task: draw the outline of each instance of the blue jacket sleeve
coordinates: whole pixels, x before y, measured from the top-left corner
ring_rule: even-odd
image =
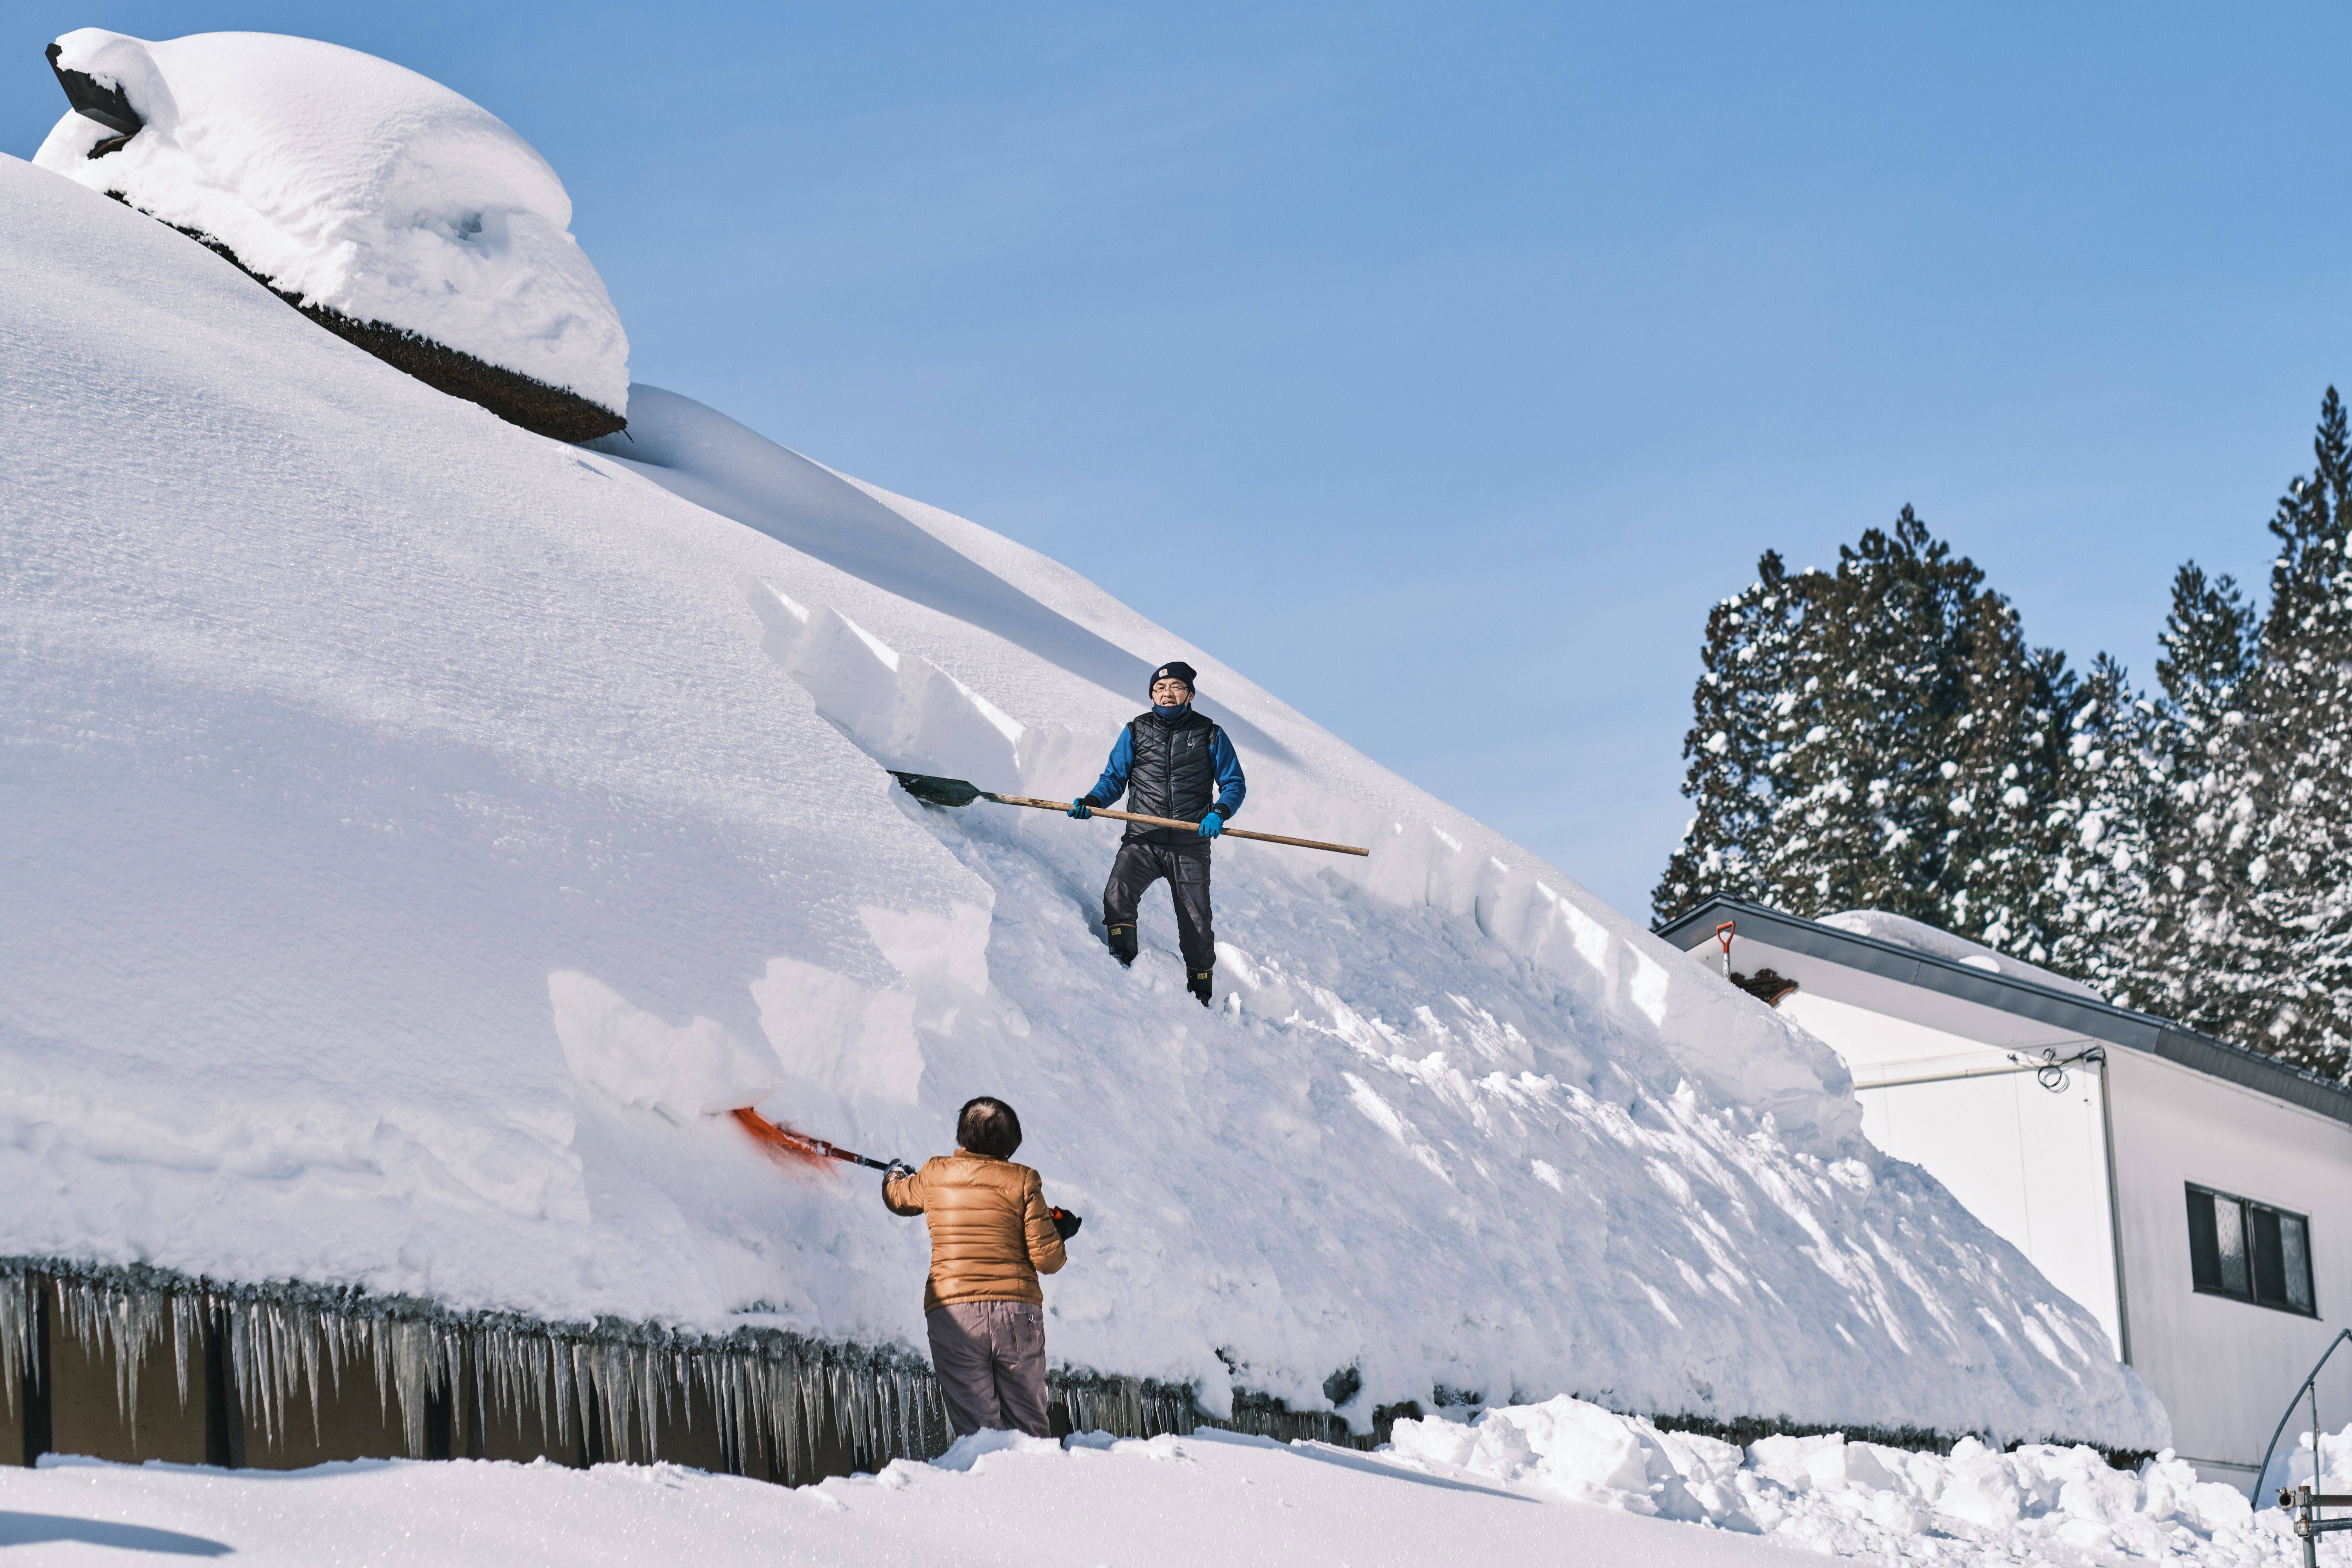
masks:
[[[1132,761],[1131,731],[1123,727],[1109,754],[1106,768],[1095,786],[1081,800],[1092,806],[1108,806],[1117,802],[1125,792]]]
[[[1246,792],[1246,783],[1237,754],[1221,726],[1214,738],[1212,753],[1219,795],[1214,809],[1229,823],[1241,805]]]

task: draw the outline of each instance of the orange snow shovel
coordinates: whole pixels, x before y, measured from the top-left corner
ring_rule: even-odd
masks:
[[[739,1108],[731,1113],[761,1145],[778,1157],[820,1166],[825,1159],[861,1165],[884,1172],[898,1170],[912,1173],[913,1168],[899,1161],[885,1162],[857,1153],[769,1121],[751,1108]],[[1058,1233],[1065,1241],[1076,1235],[1083,1222],[1081,1217],[1057,1205],[1048,1211]]]
[[[816,1165],[827,1159],[887,1171],[895,1163],[863,1155],[770,1121],[750,1107],[734,1110],[733,1115],[761,1145],[775,1153]]]
[[[1008,795],[982,790],[965,781],[889,770],[908,794],[925,803],[951,807],[961,807],[981,798],[1001,804],[1065,813],[1069,811],[1072,802]],[[1248,839],[1358,856],[1370,856],[1368,848],[1226,827],[1222,837]],[[1093,806],[1091,815],[1153,826],[1196,831],[1201,824],[1123,812]]]

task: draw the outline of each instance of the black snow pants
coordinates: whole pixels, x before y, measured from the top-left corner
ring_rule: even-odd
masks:
[[[1141,895],[1155,882],[1163,879],[1169,882],[1176,915],[1181,952],[1188,972],[1208,973],[1215,963],[1211,904],[1211,842],[1203,838],[1162,845],[1129,840],[1123,843],[1114,861],[1104,892],[1105,926],[1135,925]]]

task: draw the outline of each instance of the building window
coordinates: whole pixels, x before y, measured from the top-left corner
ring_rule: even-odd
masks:
[[[2198,1292],[2219,1294],[2315,1317],[2306,1217],[2241,1198],[2190,1184],[2187,1195],[2193,1284]]]

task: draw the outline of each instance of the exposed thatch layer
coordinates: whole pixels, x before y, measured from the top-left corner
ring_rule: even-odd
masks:
[[[381,321],[360,321],[329,308],[305,304],[299,295],[277,288],[272,279],[249,268],[231,247],[204,232],[175,225],[167,225],[218,255],[317,324],[438,391],[477,404],[499,417],[532,432],[570,443],[583,442],[625,429],[625,416],[571,392],[486,362],[408,330]],[[131,205],[121,192],[111,192],[116,200]]]

